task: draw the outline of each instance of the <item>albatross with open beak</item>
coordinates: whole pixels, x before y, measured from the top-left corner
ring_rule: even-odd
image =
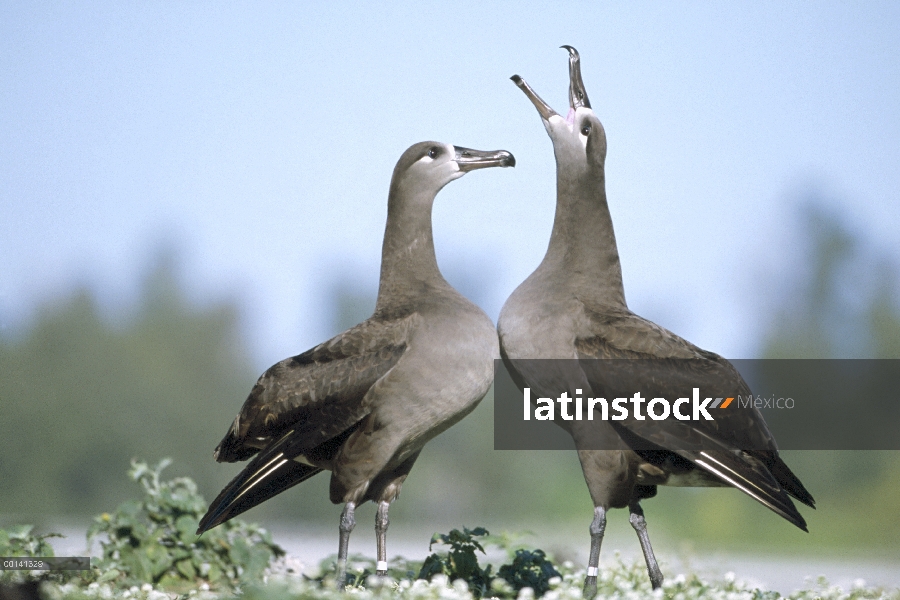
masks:
[[[569,51],[570,107],[565,118],[556,113],[518,75],[511,77],[536,108],[552,141],[557,167],[557,197],[555,218],[546,256],[536,270],[516,289],[503,306],[498,324],[502,356],[518,386],[530,386],[535,397],[557,395],[551,387],[560,381],[568,381],[570,396],[604,396],[609,390],[611,360],[605,364],[596,359],[639,359],[635,366],[649,398],[667,397],[690,376],[701,377],[708,389],[723,397],[750,396],[749,388],[731,364],[722,357],[702,349],[630,311],[625,302],[621,268],[605,188],[606,133],[593,111],[582,80],[579,55],[573,47],[563,46]],[[805,531],[806,523],[788,496],[814,508],[813,498],[783,461],[760,413],[753,409],[718,411],[715,421],[556,421],[573,436],[595,510],[590,528],[591,544],[584,591],[586,598],[595,596],[600,548],[608,509],[629,507],[631,524],[637,532],[653,587],[660,587],[663,577],[652,550],[640,501],[655,495],[658,485],[734,486]],[[533,369],[533,359],[571,359],[549,363]],[[703,439],[703,448],[691,447],[695,439]]]

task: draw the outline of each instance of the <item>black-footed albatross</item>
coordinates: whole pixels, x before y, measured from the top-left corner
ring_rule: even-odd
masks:
[[[432,232],[432,209],[435,196],[446,184],[477,168],[515,166],[515,159],[508,151],[479,151],[436,142],[421,142],[408,148],[399,159],[391,180],[378,295],[374,314],[364,322],[303,353],[273,365],[259,379],[213,455],[218,462],[252,461],[220,492],[199,524],[200,534],[326,469],[331,471],[330,501],[345,504],[340,518],[337,581],[344,582],[349,536],[355,524],[354,508],[368,499],[376,503],[377,575],[387,574],[385,539],[390,503],[395,500],[424,444],[469,414],[489,390],[493,377],[493,360],[500,356],[495,328],[485,313],[450,286],[437,268]]]
[[[581,76],[579,55],[573,47],[563,46],[569,51],[570,109],[565,119],[539,98],[519,75],[511,78],[535,106],[552,141],[557,165],[557,205],[549,246],[541,265],[507,298],[498,322],[502,357],[518,387],[531,386],[534,396],[555,394],[549,387],[564,379],[570,387],[568,394],[603,396],[609,382],[602,363],[589,359],[645,359],[637,368],[646,367],[647,398],[662,397],[694,375],[720,396],[749,396],[749,388],[734,367],[722,357],[702,349],[630,311],[626,305],[620,263],[605,188],[606,135],[603,126],[593,112]],[[664,580],[650,545],[640,500],[656,495],[656,485],[735,486],[805,531],[805,522],[788,495],[813,508],[813,498],[779,456],[775,442],[756,408],[716,412],[715,422],[703,421],[555,421],[572,434],[595,510],[590,528],[591,542],[584,596],[595,596],[599,554],[608,509],[629,507],[631,524],[637,532],[654,589]],[[552,372],[553,363],[539,369],[528,369],[520,359],[566,359],[567,373]],[[590,441],[612,437],[622,441],[621,450],[599,449]],[[690,449],[687,442],[698,437],[705,441],[702,449]]]

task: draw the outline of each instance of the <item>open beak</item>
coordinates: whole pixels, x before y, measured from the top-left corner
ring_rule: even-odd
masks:
[[[566,45],[560,46],[569,52],[569,66],[570,84],[569,89],[570,107],[573,111],[580,107],[591,108],[581,75],[580,58],[576,49],[571,46]],[[558,114],[532,90],[525,80],[518,75],[513,75],[511,79],[526,95],[536,108],[543,120],[549,122],[551,117]]]
[[[570,85],[569,89],[570,103],[570,108],[575,109],[580,107],[591,108],[581,75],[580,62],[580,57],[575,47],[564,45],[560,47],[566,49],[569,53],[569,65]]]
[[[475,150],[458,146],[454,146],[455,150],[455,160],[461,172],[466,172],[482,168],[499,167],[514,167],[516,162],[514,156],[509,152],[504,150],[488,151]]]
[[[536,108],[543,120],[549,122],[550,118],[557,114],[550,106],[539,97],[525,81],[524,79],[517,75],[513,75],[511,79],[526,95]]]

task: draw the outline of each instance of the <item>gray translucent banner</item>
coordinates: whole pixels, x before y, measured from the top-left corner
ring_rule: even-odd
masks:
[[[648,450],[771,450],[776,443],[778,449],[835,450],[900,450],[900,360],[694,360],[593,359],[587,360],[495,360],[495,450],[625,449]]]

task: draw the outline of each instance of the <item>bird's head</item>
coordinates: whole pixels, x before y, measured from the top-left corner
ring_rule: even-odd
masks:
[[[570,108],[564,119],[535,93],[522,77],[515,75],[510,78],[522,90],[535,106],[553,143],[558,163],[573,166],[581,165],[603,169],[607,150],[607,140],[603,126],[592,110],[581,75],[580,58],[576,49],[570,46],[561,46],[569,52],[569,102]]]
[[[493,167],[515,167],[515,157],[509,152],[504,150],[488,151],[475,150],[444,143],[427,141],[415,144],[406,150],[399,160],[394,170],[391,187],[397,191],[405,191],[409,195],[419,197],[433,197],[448,183],[463,176],[467,172],[478,169]]]

